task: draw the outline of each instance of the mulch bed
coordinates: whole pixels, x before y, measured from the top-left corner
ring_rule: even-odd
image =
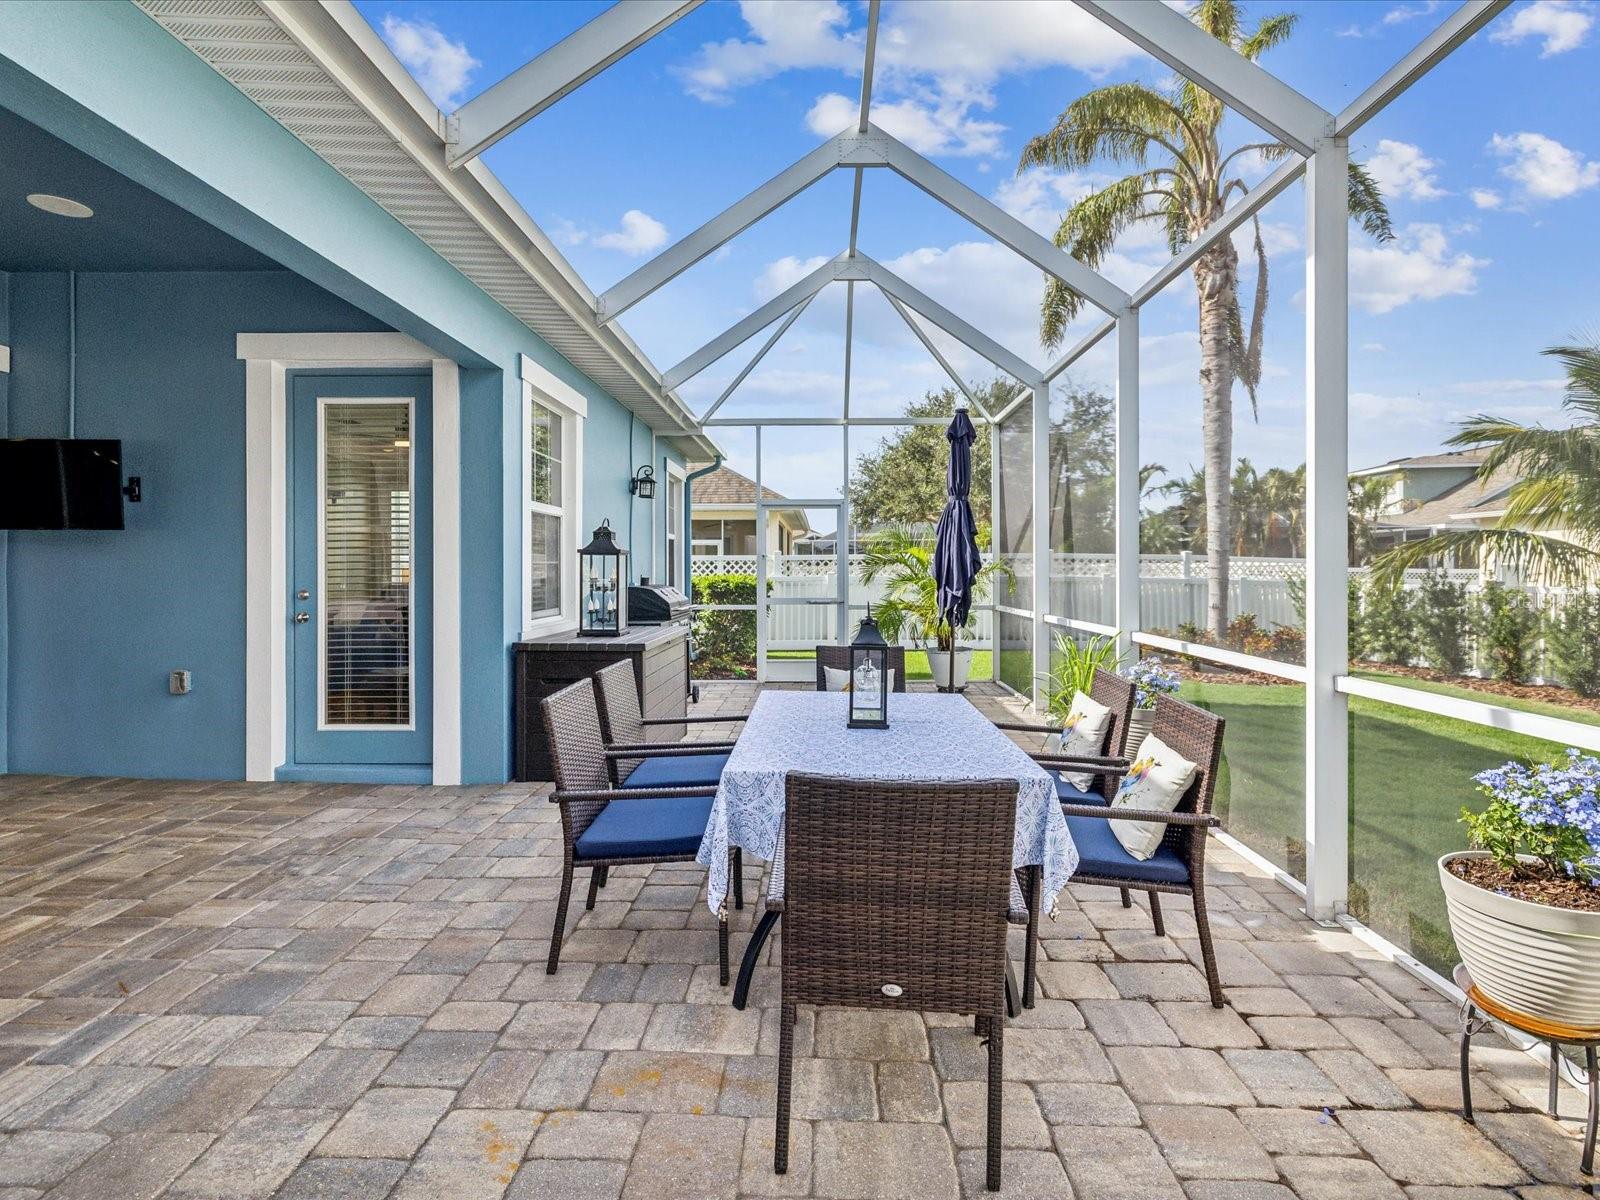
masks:
[[[1520,684],[1508,681],[1446,674],[1432,669],[1377,662],[1362,662],[1355,665],[1367,670],[1392,674],[1448,685],[1500,697],[1541,702],[1600,714],[1600,698],[1583,697],[1571,689],[1553,685]]]
[[[1551,876],[1542,865],[1529,865],[1522,868],[1523,877],[1519,877],[1488,859],[1455,859],[1445,866],[1455,876],[1487,891],[1501,893],[1517,899],[1547,906],[1587,912],[1600,912],[1600,888],[1562,876]]]

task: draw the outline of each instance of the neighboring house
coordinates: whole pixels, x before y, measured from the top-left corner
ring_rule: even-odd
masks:
[[[122,472],[144,482],[120,532],[0,532],[0,771],[69,775],[458,784],[506,781],[512,761],[511,645],[525,636],[573,630],[577,620],[576,550],[605,519],[625,543],[633,575],[675,579],[687,532],[688,462],[710,462],[718,451],[627,335],[597,319],[595,295],[481,161],[448,166],[444,117],[351,5],[104,1],[6,5],[0,20],[0,437],[120,439]],[[629,479],[648,465],[661,485],[648,501],[630,492]],[[168,693],[173,671],[189,672],[187,694]]]
[[[721,466],[707,474],[696,477],[692,486],[691,553],[696,556],[749,556],[757,554],[757,483],[726,466]],[[767,528],[769,552],[784,554],[793,552],[798,541],[811,533],[804,509],[786,506],[787,498],[767,487],[760,490],[760,512]]]

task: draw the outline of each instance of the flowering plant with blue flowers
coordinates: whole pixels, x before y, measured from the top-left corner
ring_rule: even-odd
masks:
[[[1460,819],[1467,827],[1473,847],[1488,851],[1497,864],[1517,878],[1528,878],[1531,873],[1518,855],[1535,857],[1552,878],[1570,877],[1600,887],[1600,759],[1568,748],[1565,763],[1526,764],[1511,762],[1479,773],[1473,778],[1491,802],[1481,814],[1464,808]]]
[[[1123,669],[1121,674],[1136,686],[1136,708],[1149,709],[1154,707],[1158,695],[1176,693],[1181,685],[1180,677],[1157,656],[1149,656],[1140,658]]]

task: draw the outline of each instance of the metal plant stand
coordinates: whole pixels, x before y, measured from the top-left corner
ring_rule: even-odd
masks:
[[[1470,1123],[1475,1121],[1471,1095],[1470,1052],[1472,1036],[1500,1023],[1547,1044],[1550,1049],[1548,1107],[1551,1117],[1558,1117],[1559,1078],[1562,1046],[1582,1048],[1585,1060],[1585,1081],[1588,1098],[1586,1126],[1580,1169],[1586,1175],[1593,1175],[1597,1128],[1600,1124],[1600,1073],[1597,1069],[1597,1051],[1600,1047],[1600,1030],[1568,1027],[1517,1013],[1486,996],[1476,987],[1464,965],[1457,964],[1453,974],[1454,982],[1465,994],[1460,1016],[1460,1065],[1463,1118]]]

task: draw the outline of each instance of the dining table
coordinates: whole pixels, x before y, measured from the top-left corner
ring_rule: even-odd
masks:
[[[889,696],[887,729],[849,728],[847,692],[773,690],[760,693],[723,770],[696,860],[708,869],[708,904],[724,918],[729,887],[729,849],[770,864],[766,908],[746,950],[734,996],[735,1007],[743,1008],[759,954],[782,910],[786,781],[790,771],[860,780],[935,782],[1014,779],[1018,787],[1012,863],[1017,870],[1036,868],[1041,908],[1053,912],[1057,897],[1077,868],[1079,856],[1061,810],[1054,778],[961,694],[906,692]]]

